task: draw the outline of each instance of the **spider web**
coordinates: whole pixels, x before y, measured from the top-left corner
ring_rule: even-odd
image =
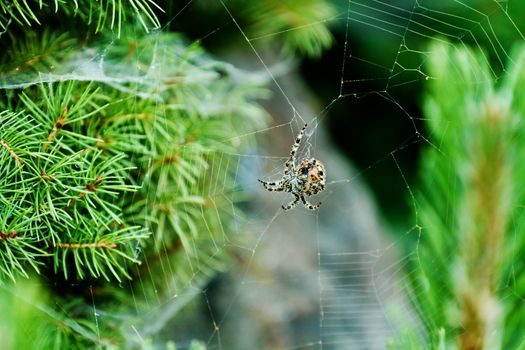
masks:
[[[308,122],[310,127],[297,158],[314,156],[325,163],[328,179],[327,190],[316,197],[324,203],[317,213],[299,209],[283,213],[278,207],[290,199],[288,195],[278,195],[247,187],[259,193],[245,233],[253,238],[253,243],[244,248],[248,257],[228,275],[226,282],[219,280],[212,293],[203,293],[208,306],[217,296],[223,296],[210,311],[215,326],[207,344],[213,348],[243,349],[248,348],[289,349],[385,349],[391,340],[401,336],[408,329],[418,336],[422,345],[425,340],[424,319],[419,318],[409,301],[424,289],[423,285],[409,293],[403,288],[409,284],[406,269],[411,262],[419,259],[418,242],[423,231],[418,219],[418,204],[412,188],[415,170],[414,159],[421,147],[440,147],[425,137],[418,105],[422,96],[416,92],[429,77],[423,67],[431,52],[426,51],[430,41],[451,42],[479,48],[485,52],[485,59],[492,64],[494,81],[501,75],[509,58],[510,42],[524,40],[512,11],[516,3],[488,1],[476,5],[466,1],[350,1],[340,3],[340,11],[335,18],[326,18],[340,30],[334,56],[319,64],[308,66],[303,72],[307,78],[320,68],[322,75],[339,78],[327,81],[318,77],[308,90],[297,77],[279,76],[272,68],[275,62],[261,54],[257,46],[257,38],[250,38],[226,2],[219,1],[245,44],[240,50],[255,59],[255,66],[264,69],[271,78],[275,92],[272,102],[275,126],[259,132],[273,144],[257,151],[258,170],[245,178],[254,179],[265,173],[264,180],[277,180],[281,178],[288,150],[303,123]],[[359,166],[353,168],[330,141],[338,136],[346,140],[355,135],[359,141],[346,143],[358,147],[374,147],[373,152],[357,154]],[[392,186],[396,189],[372,195],[366,188],[366,183],[375,184],[378,192]],[[394,206],[406,206],[405,211],[383,207],[376,202],[379,197]],[[383,220],[393,212],[405,218],[389,225]],[[331,139],[326,129],[333,122]],[[388,137],[387,142],[380,144],[378,137]],[[369,117],[373,122],[361,121]],[[283,35],[279,32],[266,35]]]
[[[225,23],[217,31],[233,27],[242,45],[237,49],[243,58],[240,63],[268,76],[274,94],[268,105],[274,118],[272,126],[254,132],[263,146],[248,153],[230,154],[236,161],[236,180],[240,185],[238,189],[252,194],[246,222],[236,230],[235,236],[218,243],[219,250],[232,249],[237,261],[209,284],[195,284],[175,293],[172,299],[166,301],[150,298],[149,330],[137,329],[137,336],[142,337],[165,324],[163,317],[182,315],[192,300],[200,301],[202,313],[208,321],[197,330],[188,329],[194,318],[179,316],[181,320],[173,331],[174,340],[182,349],[194,338],[204,340],[209,349],[383,349],[407,327],[418,330],[422,340],[426,337],[423,325],[403,288],[409,282],[405,270],[410,261],[418,259],[417,241],[422,231],[417,216],[417,203],[412,191],[414,168],[410,163],[420,147],[439,147],[424,137],[417,97],[407,95],[429,78],[423,67],[430,52],[425,51],[425,42],[449,40],[485,49],[487,61],[495,62],[494,79],[500,75],[508,58],[508,41],[523,38],[510,11],[510,2],[486,2],[487,7],[475,6],[466,1],[350,1],[341,3],[336,18],[326,18],[340,32],[334,50],[337,64],[323,61],[314,67],[337,79],[306,87],[297,72],[279,73],[279,58],[265,56],[258,46],[258,38],[250,38],[234,10],[226,1],[218,0],[216,9],[225,15]],[[277,194],[264,191],[255,179],[278,180],[297,132],[305,122],[310,123],[297,157],[315,157],[325,163],[328,179],[326,190],[311,200],[323,201],[320,211],[310,212],[301,207],[285,213],[279,207],[291,199],[289,194]],[[358,164],[352,167],[349,158],[338,152],[331,141],[339,134],[351,138],[356,134],[355,128],[366,135],[354,147],[375,147],[374,152],[360,154]],[[402,206],[406,203],[405,217],[392,225],[384,224],[390,209],[381,207],[377,199],[394,196],[389,202]],[[329,132],[330,117],[340,121],[342,132]],[[190,1],[172,21],[182,18],[198,1]],[[213,156],[211,168],[221,171],[221,154]],[[230,197],[231,193],[223,192],[224,183],[216,183],[215,194]],[[214,31],[201,33],[205,44],[219,34]],[[496,34],[495,24],[506,27],[509,33]],[[383,182],[374,193],[366,186]],[[396,188],[385,195],[380,192],[386,186]],[[379,103],[385,116],[375,117]],[[391,137],[380,146],[376,137]],[[232,203],[231,216],[241,215]],[[94,318],[103,321],[93,304]],[[385,125],[400,125],[384,132]],[[364,118],[377,119],[371,123],[363,122]],[[254,135],[237,135],[241,140]],[[401,137],[391,135],[399,130]],[[412,245],[408,253],[403,248]],[[284,33],[266,33],[277,36]]]
[[[425,136],[418,107],[422,96],[418,92],[429,77],[423,67],[431,52],[426,51],[429,42],[438,41],[459,43],[484,49],[486,60],[492,63],[494,80],[501,75],[508,59],[510,42],[523,39],[518,15],[513,12],[520,4],[507,1],[409,1],[358,0],[334,1],[337,15],[324,20],[331,25],[336,39],[333,47],[321,60],[296,67],[279,56],[266,53],[258,46],[260,37],[250,37],[234,6],[223,0],[216,0],[213,7],[225,20],[220,27],[197,34],[205,46],[219,36],[221,30],[233,29],[238,47],[230,57],[235,64],[252,70],[265,77],[274,93],[266,105],[273,118],[271,125],[236,137],[241,140],[257,138],[260,146],[244,152],[211,155],[208,179],[217,179],[210,190],[211,197],[222,197],[230,206],[224,210],[238,223],[231,232],[224,232],[224,240],[213,242],[218,253],[229,252],[234,262],[210,281],[196,265],[191,272],[193,282],[181,289],[170,286],[170,265],[163,272],[171,297],[166,300],[135,287],[132,295],[146,300],[150,310],[146,315],[138,306],[136,312],[143,320],[129,332],[139,340],[161,331],[176,342],[178,349],[187,349],[192,339],[202,340],[209,349],[383,349],[407,328],[416,329],[422,340],[426,339],[424,323],[410,303],[411,295],[403,288],[410,282],[405,270],[410,263],[419,259],[418,241],[423,229],[418,221],[417,202],[413,192],[418,151],[422,147],[440,147]],[[305,122],[309,125],[296,158],[315,157],[325,164],[327,176],[326,190],[308,200],[323,203],[318,211],[308,211],[300,205],[286,213],[279,208],[294,198],[288,193],[271,193],[264,190],[256,178],[268,181],[279,180],[296,135]],[[101,54],[68,77],[61,74],[61,79],[94,79],[118,86],[120,82],[102,74],[106,58]],[[170,24],[190,17],[192,8],[203,4],[200,0],[185,2]],[[109,318],[93,301],[93,317],[98,327]],[[220,172],[235,168],[235,188],[231,191]],[[239,209],[234,197],[249,193],[249,204]],[[263,37],[279,37],[287,32],[266,33]],[[41,81],[54,81],[57,77],[41,76]],[[24,86],[11,81],[5,87]],[[234,165],[226,166],[226,156]],[[137,79],[137,92],[143,87]],[[423,286],[411,292],[422,293]],[[302,26],[291,30],[306,30]]]

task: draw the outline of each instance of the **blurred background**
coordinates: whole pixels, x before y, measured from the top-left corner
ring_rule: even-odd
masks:
[[[162,301],[156,291],[131,290],[151,304],[151,312],[142,316],[146,329],[160,332],[163,339],[175,340],[178,349],[192,348],[191,341],[197,338],[209,349],[383,349],[407,328],[415,331],[422,342],[429,337],[413,305],[413,297],[406,288],[410,278],[405,273],[417,258],[421,230],[417,216],[418,204],[416,200],[422,151],[427,148],[439,148],[439,140],[432,140],[425,128],[422,109],[426,83],[434,77],[428,75],[426,66],[431,42],[444,42],[482,49],[496,82],[504,74],[514,43],[524,41],[525,7],[519,0],[498,1],[368,0],[190,0],[158,2],[164,12],[156,11],[162,27],[150,33],[153,43],[158,32],[179,32],[191,43],[202,45],[212,56],[254,75],[245,75],[264,82],[270,93],[260,102],[268,113],[267,126],[257,126],[253,133],[237,135],[240,139],[257,138],[250,149],[231,154],[238,162],[234,176],[236,188],[218,192],[232,208],[227,208],[235,222],[219,250],[230,255],[229,265],[205,283],[188,272],[189,288]],[[326,190],[310,200],[324,202],[319,211],[311,212],[300,206],[287,213],[278,209],[290,200],[290,194],[266,192],[256,179],[279,180],[295,137],[306,121],[309,125],[298,157],[314,156],[325,164],[328,178]],[[236,70],[217,67],[217,75],[235,75]],[[92,59],[102,67],[106,57],[102,54]],[[119,39],[115,33],[107,42],[108,49]],[[90,300],[97,322],[97,302]],[[222,164],[213,164],[214,171],[220,171]],[[71,289],[86,289],[70,283]],[[215,175],[211,171],[206,182]]]

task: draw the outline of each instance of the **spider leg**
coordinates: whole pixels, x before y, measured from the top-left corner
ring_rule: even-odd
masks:
[[[265,187],[266,189],[267,190],[271,192],[276,191],[276,192],[280,192],[284,191],[284,188],[280,187],[275,187],[273,188],[269,187]]]
[[[300,195],[300,198],[302,202],[306,208],[312,211],[316,210],[320,207],[322,203],[321,202],[317,203],[319,204],[313,205],[307,201],[304,197],[304,195]]]
[[[280,185],[280,181],[278,182],[267,182],[260,179],[257,180],[265,186],[265,187],[268,186],[275,186]]]
[[[284,190],[281,185],[281,181],[277,182],[266,182],[262,180],[258,179],[258,181],[262,183],[265,189],[269,191],[282,191]]]
[[[284,174],[287,175],[291,172],[291,173],[295,173],[295,155],[300,145],[301,140],[307,127],[306,123],[299,133],[292,148],[290,152],[290,156],[286,162],[285,165],[285,170]]]
[[[298,204],[299,200],[299,196],[295,194],[294,193],[295,199],[287,205],[282,205],[282,209],[286,211],[291,209],[295,207]]]

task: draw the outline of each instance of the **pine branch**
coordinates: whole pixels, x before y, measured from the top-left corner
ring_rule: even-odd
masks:
[[[135,17],[137,21],[147,33],[150,25],[154,28],[159,28],[160,24],[154,11],[163,11],[153,0],[128,0],[124,2],[111,0],[107,1],[84,0],[66,1],[22,0],[2,0],[0,3],[0,27],[3,31],[7,31],[9,27],[16,23],[21,26],[31,26],[35,24],[41,25],[50,20],[49,17],[55,17],[60,12],[71,18],[74,17],[79,17],[88,25],[95,24],[95,33],[102,32],[105,28],[116,29],[118,37],[120,36],[122,24],[130,17]]]
[[[70,242],[60,242],[53,244],[56,251],[54,255],[54,261],[55,271],[63,271],[67,280],[68,277],[70,264],[75,267],[74,271],[77,277],[81,279],[86,278],[86,270],[89,277],[103,277],[107,280],[110,280],[109,273],[120,282],[122,277],[131,278],[127,270],[126,262],[131,262],[138,263],[137,254],[132,246],[141,240],[148,238],[148,231],[139,227],[128,227],[116,230],[109,230],[87,227],[84,229],[97,232],[96,236],[87,238],[82,234],[84,231],[78,232],[72,237]],[[73,262],[68,258],[72,256]]]
[[[13,132],[19,136],[30,130],[36,134],[24,145],[35,144],[29,164],[31,175],[25,181],[37,181],[40,187],[34,196],[37,201],[46,200],[47,206],[38,206],[37,210],[44,225],[51,235],[52,247],[64,241],[60,232],[73,236],[77,226],[69,223],[80,220],[84,226],[94,228],[89,222],[100,221],[100,208],[117,223],[121,222],[117,207],[125,203],[101,201],[98,194],[113,198],[117,193],[137,190],[133,183],[143,183],[144,200],[133,196],[132,207],[142,208],[152,203],[150,195],[158,192],[154,188],[173,188],[171,195],[163,196],[157,207],[164,213],[177,212],[169,221],[184,240],[187,227],[193,237],[199,230],[193,222],[202,215],[199,208],[208,202],[205,198],[194,193],[204,191],[200,177],[209,167],[207,158],[217,151],[237,150],[224,135],[235,134],[242,124],[232,119],[245,114],[247,124],[263,115],[260,110],[245,108],[249,101],[242,101],[250,94],[260,94],[260,89],[252,89],[250,80],[234,82],[242,87],[243,94],[234,93],[220,94],[221,89],[227,88],[224,76],[232,67],[205,64],[200,51],[193,47],[180,62],[180,54],[165,55],[170,59],[162,63],[165,67],[163,80],[169,80],[173,74],[184,84],[167,84],[162,95],[167,102],[172,99],[186,101],[186,105],[172,110],[171,104],[164,112],[157,99],[140,101],[134,105],[141,113],[129,109],[127,93],[102,91],[100,87],[92,90],[92,84],[65,83],[55,84],[41,84],[24,90],[16,97],[23,108],[32,115],[27,123],[38,126]],[[210,85],[206,88],[218,92],[212,95],[216,100],[202,99],[199,84]],[[150,52],[149,41],[145,40],[138,45],[144,45],[139,53]],[[159,77],[155,76],[143,80],[147,89],[149,79],[157,85]],[[87,242],[67,240],[68,244],[93,244],[93,239]],[[171,241],[163,231],[159,230],[159,240]],[[200,66],[211,67],[209,71],[198,72]],[[135,177],[138,173],[146,176],[148,182]],[[14,96],[3,104],[13,106]],[[173,36],[165,35],[166,43],[172,42]],[[181,206],[176,210],[168,209],[172,204]],[[204,103],[223,108],[206,108]],[[129,218],[135,222],[145,222],[140,218]],[[127,62],[114,56],[117,62]],[[236,72],[232,72],[232,77],[240,77]],[[225,73],[217,74],[216,69],[220,69]],[[185,78],[199,76],[198,80]],[[128,71],[127,64],[121,71]],[[11,125],[7,120],[2,125]],[[117,53],[121,47],[115,47]]]
[[[125,156],[121,153],[107,156],[95,148],[98,139],[82,132],[84,121],[104,109],[96,101],[99,92],[90,89],[89,85],[84,89],[73,83],[39,86],[30,93],[40,93],[40,98],[36,99],[24,91],[20,96],[20,102],[33,117],[20,118],[19,114],[5,112],[0,115],[0,137],[2,141],[5,173],[9,174],[2,183],[2,197],[11,210],[16,207],[11,203],[17,200],[19,214],[14,216],[4,212],[2,232],[17,232],[16,236],[2,241],[9,249],[4,252],[4,272],[13,279],[12,265],[21,273],[27,275],[21,262],[26,262],[38,270],[37,265],[42,263],[40,257],[51,255],[44,252],[47,247],[64,248],[61,254],[55,254],[55,270],[62,270],[68,276],[66,253],[73,251],[77,278],[84,278],[84,269],[89,269],[91,277],[108,276],[105,270],[109,269],[115,278],[120,279],[121,275],[129,277],[124,268],[122,259],[137,262],[130,252],[125,252],[127,244],[132,246],[147,236],[142,228],[131,227],[121,230],[112,230],[111,226],[123,224],[121,209],[115,201],[124,192],[135,191],[138,187],[129,182],[128,172],[131,168],[121,163]],[[73,249],[77,245],[98,243],[116,244],[110,252],[100,249],[91,249],[92,257]],[[103,235],[104,230],[111,231]]]
[[[44,71],[51,70],[51,67],[56,67],[61,59],[62,60],[70,55],[68,48],[76,46],[76,40],[69,37],[66,33],[56,34],[52,33],[48,30],[44,30],[40,35],[33,31],[29,31],[23,39],[12,37],[10,39],[9,49],[6,55],[0,55],[0,61],[2,64],[2,69],[0,72],[0,79],[8,79],[8,76],[24,74],[33,74]]]
[[[525,85],[525,50],[521,47],[516,50],[501,84],[496,86],[492,83],[495,79],[482,52],[441,44],[432,46],[429,65],[431,79],[425,101],[425,119],[435,145],[439,145],[439,149],[429,148],[423,156],[422,184],[417,197],[419,217],[422,229],[418,258],[412,275],[417,308],[430,336],[428,347],[435,348],[446,344],[458,349],[503,349],[518,348],[525,339],[517,329],[523,329],[525,317],[518,307],[525,292],[519,252],[525,251],[523,203],[525,195],[522,184],[525,179],[524,155],[525,137],[523,130],[524,99],[522,90]]]
[[[32,50],[42,50],[33,40],[6,53],[11,67],[22,66],[22,73],[0,77],[0,138],[6,146],[0,144],[0,225],[0,244],[9,247],[0,251],[0,280],[18,279],[34,270],[54,281],[59,274],[75,284],[97,285],[99,278],[120,281],[135,279],[124,289],[108,283],[103,287],[111,297],[98,299],[97,293],[91,294],[88,304],[79,297],[71,298],[74,307],[64,306],[65,316],[54,315],[68,333],[59,339],[67,347],[69,343],[92,344],[93,338],[105,345],[109,333],[112,345],[119,344],[123,349],[138,345],[130,340],[122,324],[147,329],[142,320],[130,316],[147,309],[150,299],[171,298],[177,292],[203,283],[226,266],[228,237],[242,216],[234,207],[236,199],[229,194],[240,191],[233,183],[238,154],[247,142],[255,142],[247,136],[240,140],[235,135],[252,135],[251,131],[264,127],[267,115],[254,100],[268,95],[261,85],[266,81],[258,75],[246,73],[210,58],[196,45],[188,46],[177,34],[161,33],[152,37],[128,36],[109,45],[103,40],[88,43],[89,47],[70,46],[68,56],[60,52],[69,39],[59,36],[43,62],[57,62],[52,72],[44,65],[23,65]],[[97,300],[97,312],[118,315],[118,322],[110,322],[97,334],[93,334],[93,298]],[[85,76],[71,68],[86,66],[102,69],[99,75],[95,69]],[[93,64],[93,57],[100,57],[103,52],[105,65]],[[133,288],[140,288],[141,292],[130,297]],[[59,296],[61,306],[67,299]]]

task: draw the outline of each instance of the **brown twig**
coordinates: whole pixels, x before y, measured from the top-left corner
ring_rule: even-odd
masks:
[[[117,247],[117,244],[113,243],[106,243],[105,241],[101,241],[97,243],[68,243],[66,242],[55,244],[55,247],[66,248],[76,249],[91,248],[108,248],[113,249]]]
[[[86,184],[86,189],[90,192],[95,192],[97,188],[102,184],[103,178],[102,176],[97,176],[94,181],[95,182]],[[75,203],[76,201],[75,199],[71,199],[68,204],[66,208],[67,209],[71,208]],[[86,193],[82,192],[78,195],[78,199],[80,200],[84,198],[85,194]]]
[[[102,176],[98,176],[94,179],[96,180],[92,183],[88,183],[86,186],[86,189],[91,192],[95,192],[95,191],[100,184],[102,183],[103,179],[103,177]]]
[[[48,175],[47,174],[44,169],[43,171],[42,169],[41,174],[42,178],[46,181],[49,182],[53,182],[57,180],[53,177]]]
[[[0,140],[0,145],[6,149],[19,165],[23,165],[24,163],[23,159],[20,158],[13,150],[4,140]]]
[[[0,231],[0,241],[4,241],[3,240],[15,238],[17,236],[17,232],[16,231],[12,231],[9,233],[5,233],[7,232]]]
[[[68,108],[69,107],[65,106],[60,116],[55,123],[55,124],[52,131],[51,132],[48,136],[47,141],[44,145],[44,149],[46,149],[56,136],[59,130],[60,130],[64,127],[65,123],[65,116],[66,116],[68,112]]]

